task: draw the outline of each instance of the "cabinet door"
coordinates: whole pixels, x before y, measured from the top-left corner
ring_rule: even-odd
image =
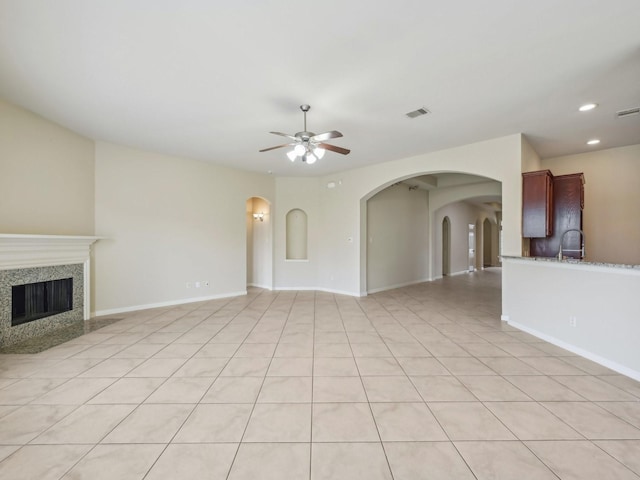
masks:
[[[528,238],[543,238],[553,234],[553,176],[549,170],[542,171],[523,173],[523,237]]]
[[[582,173],[573,174],[554,177],[554,203],[553,207],[554,225],[554,234],[546,238],[532,238],[530,244],[530,252],[532,256],[552,257],[558,254],[562,237],[567,230],[582,229],[583,188],[584,178]],[[562,245],[564,256],[572,258],[581,258],[581,252],[582,238],[578,232],[569,232],[565,237]]]

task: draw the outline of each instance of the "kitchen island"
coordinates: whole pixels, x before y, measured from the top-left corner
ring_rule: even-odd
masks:
[[[552,257],[527,257],[503,256],[503,284],[502,319],[513,326],[549,342],[592,360],[620,373],[640,380],[640,265],[627,265],[570,259],[562,260]]]

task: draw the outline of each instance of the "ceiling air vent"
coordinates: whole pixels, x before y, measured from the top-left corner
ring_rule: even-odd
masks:
[[[623,110],[616,112],[617,119],[618,118],[625,118],[629,116],[632,116],[640,114],[640,107],[635,107],[637,108],[634,108]]]
[[[413,119],[414,118],[430,113],[429,110],[423,107],[413,111],[406,113],[406,116]]]

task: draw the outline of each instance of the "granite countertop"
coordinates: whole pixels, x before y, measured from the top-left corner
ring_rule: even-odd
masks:
[[[514,256],[505,255],[501,258],[541,262],[546,262],[560,264],[564,264],[597,266],[613,268],[628,269],[640,270],[640,265],[599,262],[584,260],[580,260],[571,258],[567,258],[560,260],[556,257],[536,257]]]

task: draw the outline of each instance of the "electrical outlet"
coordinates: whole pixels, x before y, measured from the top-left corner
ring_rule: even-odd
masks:
[[[570,316],[569,319],[569,325],[572,327],[576,327],[577,325],[577,320],[576,316]]]
[[[200,288],[201,284],[202,283],[198,281],[196,282],[195,283],[195,288]]]
[[[205,281],[203,282],[204,286],[205,287],[209,287],[209,281]]]

